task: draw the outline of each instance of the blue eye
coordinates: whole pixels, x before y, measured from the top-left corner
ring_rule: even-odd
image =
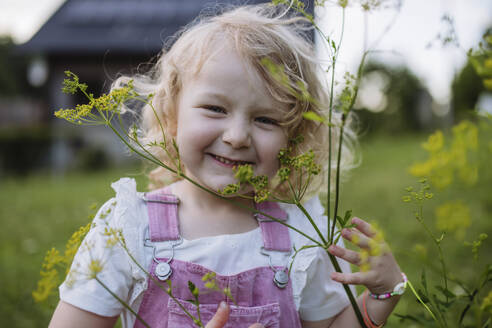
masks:
[[[203,108],[213,112],[220,113],[224,113],[226,112],[225,109],[219,106],[209,105],[205,105],[201,107]]]
[[[257,122],[270,125],[278,125],[278,121],[275,120],[271,118],[265,117],[259,117],[255,119]]]

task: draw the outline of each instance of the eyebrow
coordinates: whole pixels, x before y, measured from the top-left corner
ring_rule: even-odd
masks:
[[[217,98],[222,101],[228,104],[230,104],[230,101],[227,96],[221,93],[210,91],[205,91],[207,92],[198,93],[199,98],[200,97],[204,97]]]

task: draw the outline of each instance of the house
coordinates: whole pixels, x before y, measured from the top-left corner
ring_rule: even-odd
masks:
[[[69,70],[77,74],[81,80],[89,85],[90,91],[96,95],[108,91],[111,82],[120,74],[136,73],[136,68],[151,62],[160,52],[165,41],[193,19],[205,8],[217,7],[217,1],[194,0],[67,0],[28,42],[19,46],[18,52],[26,54],[39,54],[47,65],[48,76],[46,89],[49,106],[50,118],[58,108],[70,108],[85,101],[84,97],[67,95],[61,92],[61,85],[65,77],[64,71]],[[129,158],[125,148],[109,129],[102,127],[74,127],[64,121],[52,118],[49,123],[52,127],[54,141],[49,155],[51,166],[55,172],[62,172],[76,164],[78,154],[83,149],[92,149],[101,155],[106,154],[112,163],[126,162]],[[218,3],[238,4],[239,1],[222,1]],[[268,2],[259,0],[255,1],[249,0],[248,4]]]

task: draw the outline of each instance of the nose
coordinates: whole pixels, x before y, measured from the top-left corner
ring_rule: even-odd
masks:
[[[240,119],[235,119],[237,120],[232,120],[228,123],[226,128],[221,139],[235,149],[246,148],[250,147],[251,143],[251,139],[250,126],[246,120]]]

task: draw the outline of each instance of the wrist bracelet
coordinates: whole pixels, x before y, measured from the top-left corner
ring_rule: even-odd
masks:
[[[380,328],[384,326],[386,322],[383,322],[383,323],[379,325],[375,324],[371,318],[370,317],[367,310],[366,303],[367,296],[369,293],[367,290],[365,294],[363,297],[362,303],[363,305],[363,318],[365,325],[369,328]]]
[[[398,295],[402,295],[405,291],[408,280],[405,274],[403,272],[401,273],[403,280],[403,282],[399,283],[394,287],[393,291],[388,293],[380,294],[369,293],[370,297],[374,299],[382,300],[390,298],[390,297]]]

